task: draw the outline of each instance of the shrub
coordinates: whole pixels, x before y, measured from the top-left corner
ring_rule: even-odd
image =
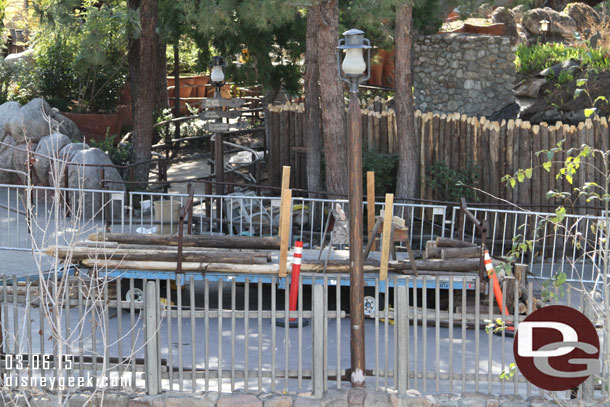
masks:
[[[131,156],[131,143],[123,144],[115,144],[114,140],[115,140],[116,135],[107,135],[103,141],[97,141],[93,139],[89,140],[90,147],[98,148],[106,153],[115,165],[124,165],[128,164]]]
[[[364,180],[366,180],[366,171],[375,171],[375,196],[382,196],[386,193],[395,191],[397,171],[398,167],[399,159],[397,154],[386,154],[367,151],[363,151],[363,164]]]
[[[536,44],[528,46],[522,44],[517,47],[515,63],[517,71],[522,74],[527,74],[540,71],[559,63],[572,59],[578,60],[589,69],[593,69],[599,71],[604,71],[610,69],[610,60],[606,51],[602,49],[597,49],[586,47],[574,47],[566,46],[560,43],[548,43],[544,44]]]
[[[457,171],[448,167],[444,161],[437,161],[426,169],[426,184],[436,193],[437,197],[447,201],[458,201],[462,196],[469,201],[476,201],[476,195],[474,191],[466,186],[477,186],[479,180],[477,170],[479,165],[468,163],[464,171]]]

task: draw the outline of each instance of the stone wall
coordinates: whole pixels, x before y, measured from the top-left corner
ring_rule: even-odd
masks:
[[[507,37],[456,33],[458,34],[442,34],[420,37],[413,44],[413,64],[416,107],[424,112],[447,113],[459,113],[478,116],[489,116],[515,100],[512,89],[517,77],[514,64],[515,48]]]
[[[555,401],[537,395],[526,399],[512,395],[488,395],[480,393],[422,395],[418,390],[408,390],[406,395],[402,396],[386,392],[376,391],[370,386],[363,389],[352,389],[347,385],[341,390],[329,390],[320,398],[313,398],[310,392],[290,395],[265,393],[255,395],[239,392],[231,394],[210,392],[193,394],[189,392],[165,392],[155,396],[147,396],[140,393],[131,393],[112,391],[90,393],[86,391],[69,394],[65,397],[63,405],[69,407],[239,407],[397,407],[565,407],[609,407],[608,399],[597,399],[586,402],[581,399]],[[58,395],[38,391],[15,390],[3,392],[3,405],[40,407],[54,405],[58,405]]]

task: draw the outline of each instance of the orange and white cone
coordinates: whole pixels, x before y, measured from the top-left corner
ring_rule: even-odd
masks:
[[[484,262],[487,273],[489,278],[493,285],[494,296],[495,296],[499,309],[502,310],[503,308],[503,294],[496,274],[493,265],[492,260],[487,250],[485,250]],[[505,304],[504,307],[504,314],[509,316],[509,312]]]

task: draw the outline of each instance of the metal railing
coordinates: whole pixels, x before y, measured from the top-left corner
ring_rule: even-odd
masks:
[[[244,274],[174,274],[146,280],[112,276],[118,271],[107,274],[100,272],[96,274],[83,273],[47,276],[48,280],[0,278],[0,301],[2,374],[31,381],[45,377],[114,377],[114,387],[132,390],[146,388],[150,394],[165,389],[184,391],[312,391],[316,396],[329,389],[340,388],[349,380],[349,311],[346,307],[348,275],[303,273],[298,288],[299,297],[296,310],[287,312],[290,278]],[[378,307],[365,319],[367,383],[376,389],[392,389],[403,395],[410,387],[426,392],[477,392],[529,396],[538,392],[518,374],[504,380],[500,376],[513,362],[513,340],[505,330],[485,330],[489,323],[499,318],[516,328],[525,315],[518,315],[518,295],[512,304],[503,303],[511,309],[511,316],[500,312],[492,290],[485,295],[478,277],[390,275],[387,281],[380,281],[377,275],[366,275],[366,292],[377,301]],[[586,312],[599,328],[604,318],[590,309],[598,306],[569,285],[561,302]],[[608,371],[606,362],[601,375],[582,384],[581,396],[602,392],[607,393]],[[515,279],[503,281],[504,294],[522,288]],[[529,314],[532,310],[533,287],[531,283],[525,288]],[[49,355],[48,364],[29,369],[17,364],[28,365]],[[72,361],[70,367],[59,365],[59,356]],[[278,327],[278,321],[287,327],[292,317],[296,322],[293,328]],[[602,347],[600,359],[607,362],[606,347]],[[176,278],[175,287],[165,277]]]
[[[527,250],[512,253],[519,262],[527,264],[534,278],[547,279],[559,273],[565,273],[567,281],[590,283],[600,283],[602,278],[603,248],[603,240],[606,218],[599,216],[565,214],[562,219],[558,219],[556,213],[532,212],[474,207],[469,209],[476,218],[486,220],[489,228],[485,243],[492,256],[500,257],[510,255],[512,250],[531,241]],[[471,223],[458,224],[459,208],[454,208],[449,236],[458,239],[480,243],[481,237]],[[548,222],[551,218],[555,222]]]
[[[0,185],[0,249],[25,250],[37,249],[41,250],[45,244],[68,244],[74,241],[84,240],[88,234],[101,229],[116,231],[122,231],[126,219],[124,210],[126,193],[123,191],[44,187],[39,186],[31,187],[19,185]]]

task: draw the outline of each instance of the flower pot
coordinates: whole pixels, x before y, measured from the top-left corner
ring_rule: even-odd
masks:
[[[103,141],[106,137],[107,134],[114,135],[120,135],[122,125],[121,116],[119,113],[102,114],[90,113],[75,113],[67,112],[62,114],[66,117],[74,122],[87,140],[93,139],[97,141]],[[115,137],[114,141],[116,145],[120,141],[118,137]]]
[[[383,68],[382,86],[390,88],[394,88],[394,49],[390,52],[386,51]]]
[[[372,86],[382,86],[383,68],[386,53],[386,51],[380,48],[376,53],[371,62],[371,75],[367,83]]]

